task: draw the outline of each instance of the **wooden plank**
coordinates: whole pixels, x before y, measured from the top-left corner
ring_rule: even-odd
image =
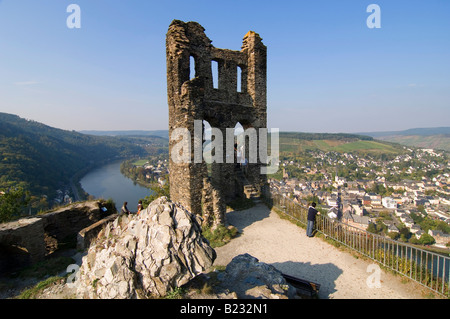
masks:
[[[299,278],[289,275],[282,273],[283,277],[285,278],[287,282],[294,286],[295,288],[300,289],[304,291],[306,291],[312,296],[318,296],[318,293],[320,288],[320,284],[310,281]]]

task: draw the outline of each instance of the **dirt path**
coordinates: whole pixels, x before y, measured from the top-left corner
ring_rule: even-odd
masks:
[[[227,265],[233,257],[243,253],[248,253],[261,261],[272,265],[284,273],[321,284],[319,299],[405,299],[425,298],[425,294],[429,294],[428,290],[417,284],[381,270],[380,288],[370,288],[367,283],[368,277],[374,278],[374,271],[367,272],[373,262],[355,257],[351,254],[340,250],[317,237],[307,238],[305,230],[284,219],[280,218],[275,212],[271,212],[263,203],[259,203],[249,210],[229,212],[227,216],[228,222],[237,227],[242,234],[223,247],[216,248],[217,258],[214,265]]]

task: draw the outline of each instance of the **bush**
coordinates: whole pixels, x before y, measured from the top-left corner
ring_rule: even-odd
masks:
[[[231,241],[237,234],[238,232],[236,227],[232,226],[226,227],[222,225],[220,225],[213,231],[208,227],[204,227],[202,235],[209,241],[211,247],[213,248],[220,247]]]
[[[9,222],[16,218],[20,217],[22,211],[28,204],[30,200],[29,194],[24,189],[20,188],[8,190],[0,193],[0,223]]]

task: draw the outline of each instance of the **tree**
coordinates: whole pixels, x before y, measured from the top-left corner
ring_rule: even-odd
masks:
[[[435,243],[435,239],[430,235],[426,233],[425,233],[420,237],[419,242],[424,245],[431,245]]]
[[[155,200],[160,197],[165,196],[170,199],[170,193],[169,182],[167,179],[166,184],[162,186],[158,185],[153,187],[151,187],[151,189],[154,193],[150,196],[146,196],[142,201],[143,201],[143,208],[146,208],[149,204]]]
[[[400,236],[401,235],[397,232],[390,232],[388,233],[388,237],[389,237],[393,240],[398,240]]]
[[[404,227],[399,229],[399,233],[400,237],[399,240],[404,242],[408,242],[409,239],[411,234],[408,228],[406,227]]]
[[[373,223],[369,223],[368,228],[367,226],[367,231],[371,233],[377,234],[378,232],[377,233],[377,228],[375,224]]]
[[[2,192],[5,194],[0,195],[0,223],[8,222],[21,215],[23,208],[27,206],[30,200],[29,194],[22,188],[17,188]]]

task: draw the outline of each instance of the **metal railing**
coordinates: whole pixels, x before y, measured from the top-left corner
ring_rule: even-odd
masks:
[[[316,219],[315,228],[317,231],[334,240],[377,262],[385,267],[411,279],[436,293],[446,297],[450,297],[450,278],[449,274],[450,264],[450,257],[429,251],[379,235],[368,232],[367,231],[327,217],[322,215],[317,215]],[[274,206],[286,214],[304,225],[307,223],[307,208],[281,194],[270,192],[266,190],[262,192],[262,198],[270,207]]]

